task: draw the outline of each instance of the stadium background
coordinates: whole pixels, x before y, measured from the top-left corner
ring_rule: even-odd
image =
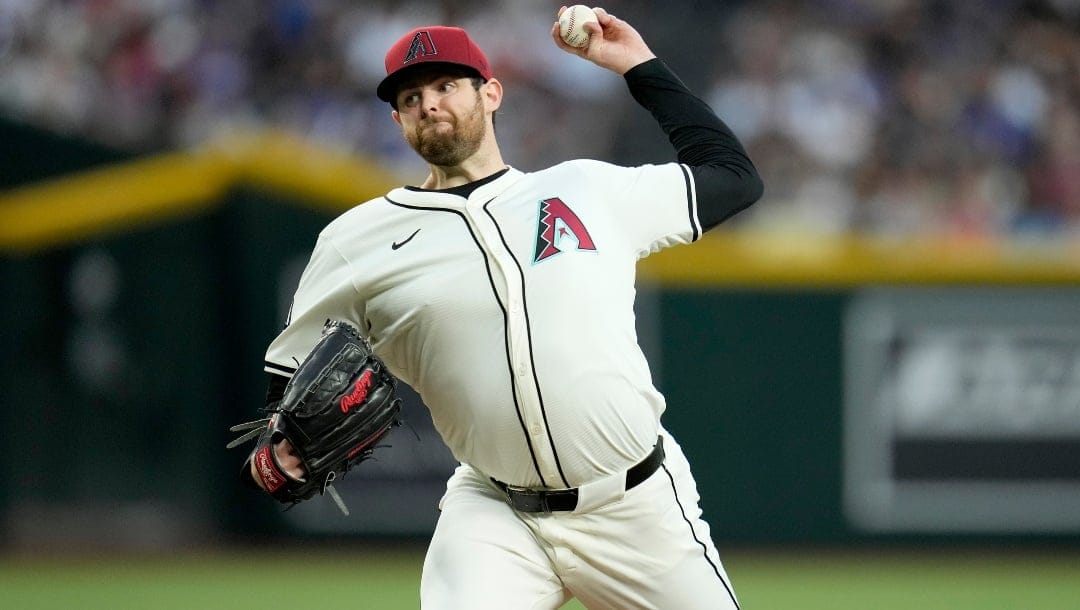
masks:
[[[766,198],[701,243],[653,256],[641,265],[639,332],[669,406],[665,419],[694,462],[708,519],[746,607],[1071,608],[1080,593],[1080,248],[1075,236],[1080,205],[1080,4],[1069,0],[964,2],[896,0],[823,0],[816,2],[609,2],[742,136],[767,181]],[[270,599],[307,606],[312,598],[269,593],[265,583],[293,579],[299,592],[319,591],[327,607],[414,608],[419,562],[449,461],[414,395],[406,408],[416,434],[397,433],[389,457],[345,481],[350,519],[319,502],[285,513],[238,487],[226,429],[262,403],[261,351],[280,326],[292,287],[319,228],[342,209],[422,174],[371,91],[390,39],[418,22],[462,23],[486,46],[509,95],[497,123],[507,160],[524,171],[580,155],[633,163],[670,159],[668,145],[613,77],[556,52],[545,36],[556,5],[540,2],[353,3],[327,0],[17,1],[0,2],[0,273],[8,297],[0,305],[8,357],[0,375],[0,431],[10,463],[0,483],[0,587],[16,607],[256,607]]]

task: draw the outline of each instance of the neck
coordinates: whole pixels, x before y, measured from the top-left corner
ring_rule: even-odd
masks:
[[[496,144],[489,138],[490,145],[483,146],[475,153],[458,165],[448,166],[429,165],[429,174],[420,188],[432,190],[440,190],[460,186],[489,176],[507,167]]]

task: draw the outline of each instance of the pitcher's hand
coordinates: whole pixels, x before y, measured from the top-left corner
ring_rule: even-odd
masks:
[[[561,39],[558,21],[553,24],[551,34],[557,46],[566,51],[584,58],[602,67],[621,75],[637,65],[656,57],[636,29],[626,22],[615,17],[599,6],[593,9],[597,16],[597,23],[585,23],[583,26],[590,35],[588,43],[582,47],[572,47]],[[557,11],[559,16],[568,8],[564,6]]]

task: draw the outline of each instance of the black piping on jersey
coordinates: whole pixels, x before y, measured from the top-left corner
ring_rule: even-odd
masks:
[[[284,366],[268,361],[264,361],[265,367],[269,369],[273,369],[274,373],[271,374],[280,374],[287,377],[291,377],[296,369],[294,368]]]
[[[506,306],[499,298],[488,258],[488,254],[481,245],[467,219],[463,213],[455,209],[425,206],[414,206],[394,201],[388,197],[383,196],[389,203],[403,208],[421,211],[437,211],[453,213],[461,219],[484,260],[485,268],[494,297],[504,318],[504,328],[508,329],[509,319]],[[517,416],[537,474],[543,486],[548,487],[540,468],[539,462],[525,423],[521,405],[517,392],[517,386],[513,381],[514,373],[508,332],[504,332],[505,348],[507,360],[508,375],[511,382],[511,392]]]
[[[691,242],[696,242],[699,238],[701,234],[699,230],[699,226],[695,212],[695,207],[693,187],[689,171],[685,165],[680,164],[679,166],[683,174],[686,190],[686,195],[689,221],[692,229],[692,233]]]
[[[718,567],[714,561],[708,556],[707,545],[701,541],[693,527],[691,520],[687,517],[685,509],[679,497],[673,476],[666,464],[662,463],[661,467],[665,473],[669,480],[673,496],[679,508],[682,517],[684,521],[689,527],[691,535],[696,543],[702,548],[703,556],[721,582],[731,599],[737,610],[740,608],[731,586],[722,576]]]
[[[520,262],[514,255],[512,250],[507,242],[499,224],[488,208],[488,205],[494,200],[490,200],[481,207],[495,226],[501,241],[508,254],[517,266],[521,280],[522,306],[525,318],[527,335],[527,341],[533,381],[540,404],[541,413],[552,453],[554,457],[557,469],[562,480],[564,487],[569,488],[571,486],[562,468],[554,442],[554,436],[551,431],[538,378],[536,374],[536,366],[531,331],[531,326],[526,299],[525,274]],[[509,326],[506,333],[509,334]]]

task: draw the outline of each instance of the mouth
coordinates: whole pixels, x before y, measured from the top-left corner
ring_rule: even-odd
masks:
[[[421,126],[417,132],[417,136],[424,139],[443,139],[453,137],[456,129],[451,123],[444,121],[435,121]]]

